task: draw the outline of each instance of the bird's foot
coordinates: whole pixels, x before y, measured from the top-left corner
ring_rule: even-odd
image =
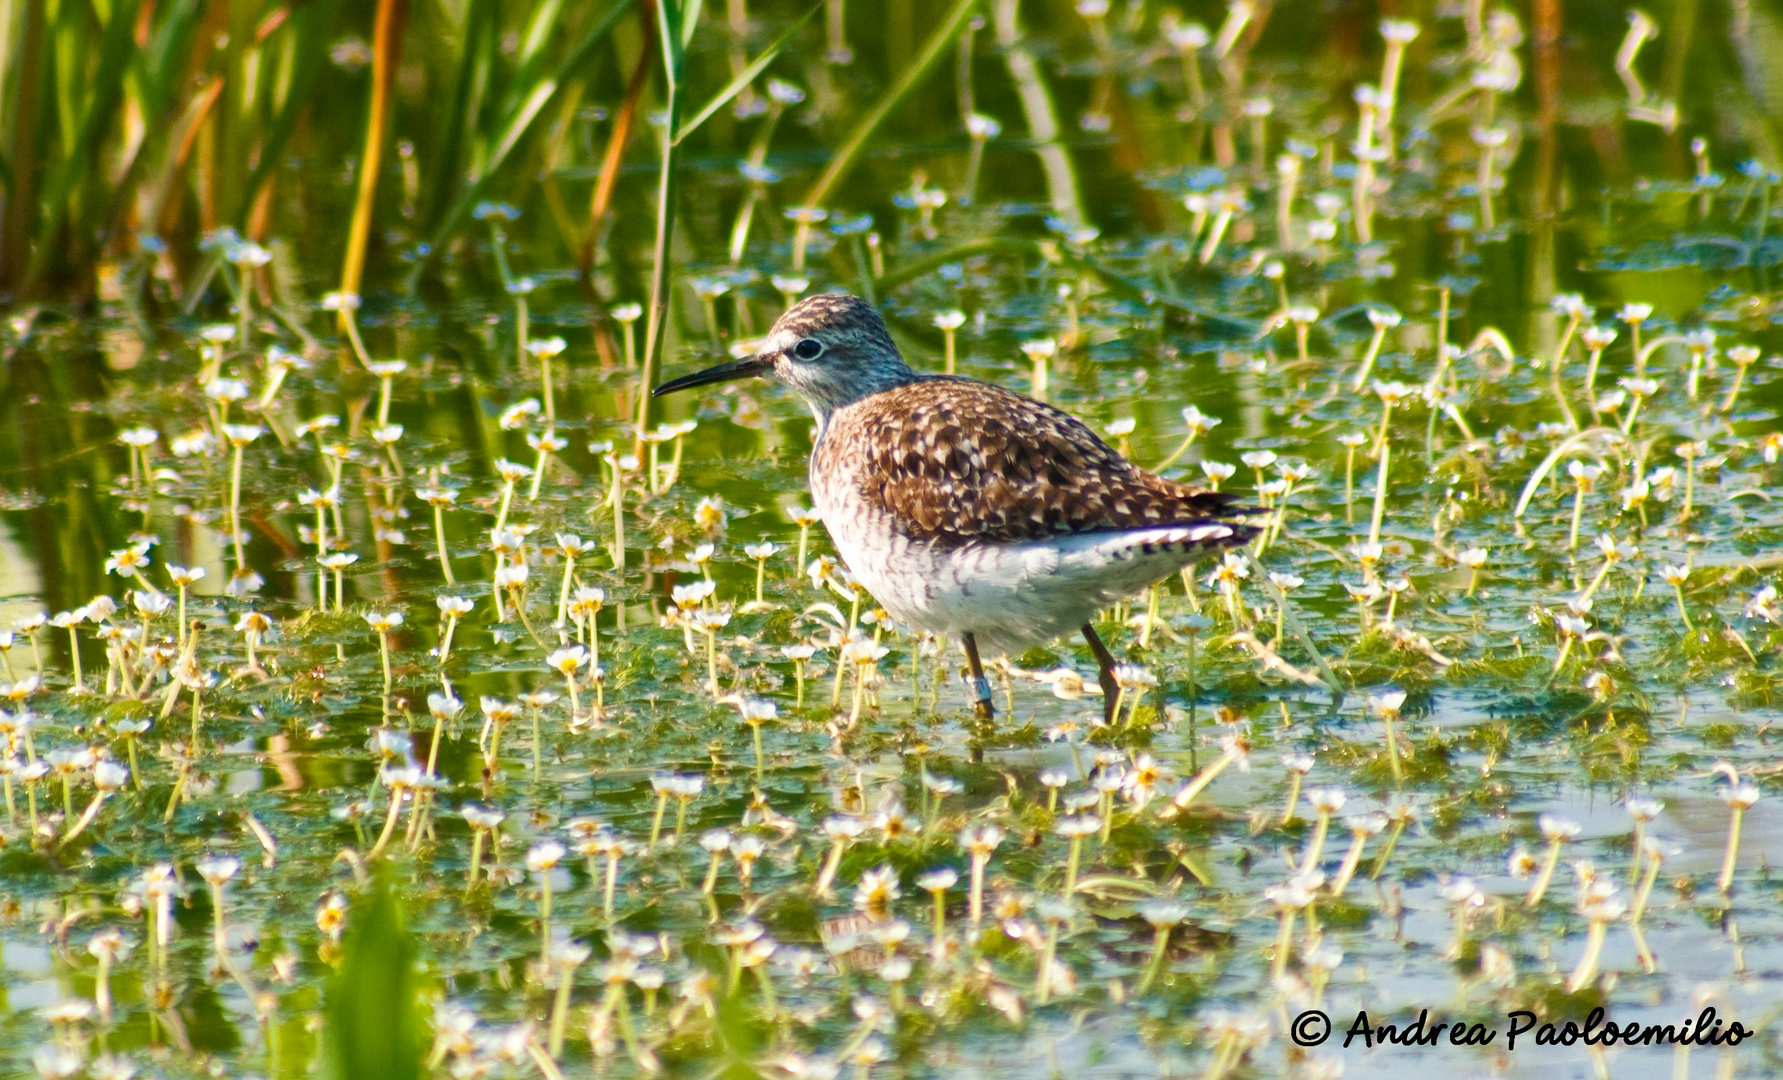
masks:
[[[989,680],[982,675],[975,675],[972,681],[975,694],[974,712],[979,719],[988,722],[994,718],[993,697]]]

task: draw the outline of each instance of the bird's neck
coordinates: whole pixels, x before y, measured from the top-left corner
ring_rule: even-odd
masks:
[[[797,388],[813,413],[820,439],[835,412],[887,391],[918,381],[922,378],[901,361],[848,372],[846,379],[817,379],[801,384]]]

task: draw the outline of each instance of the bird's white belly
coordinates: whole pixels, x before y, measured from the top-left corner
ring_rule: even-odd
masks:
[[[849,569],[897,621],[917,629],[954,636],[972,633],[983,651],[989,654],[1013,652],[1052,638],[1087,621],[1102,604],[1092,599],[1071,596],[1048,584],[1061,570],[1058,553],[1034,544],[1015,547],[977,545],[946,550],[888,535],[886,544],[865,543],[844,533],[833,538]]]
[[[1110,604],[1133,595],[1192,561],[1206,549],[1181,528],[1137,531],[1133,533],[1077,535],[1013,543],[976,543],[949,549],[915,541],[862,520],[857,528],[845,519],[830,530],[840,556],[857,579],[896,620],[915,629],[954,636],[972,633],[985,654],[1015,653],[1073,631]]]
[[[980,541],[951,547],[913,539],[860,499],[854,478],[826,478],[814,471],[811,479],[814,504],[848,570],[896,620],[918,630],[953,636],[972,633],[984,654],[1016,653],[1069,632],[1092,620],[1099,610],[1138,593],[1210,551],[1232,543],[1233,529],[1222,524],[1170,525],[1108,532],[1069,534],[1016,542]]]

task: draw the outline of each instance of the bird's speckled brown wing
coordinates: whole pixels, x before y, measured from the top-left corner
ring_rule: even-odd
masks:
[[[1053,407],[978,381],[941,377],[922,380],[874,395],[834,414],[813,463],[813,472],[848,476],[869,506],[892,517],[898,528],[914,538],[949,545],[978,540],[1010,542],[1070,534],[1192,522],[1231,513],[1235,499],[1231,495],[1194,489],[1147,472],[1129,463],[1078,420]]]

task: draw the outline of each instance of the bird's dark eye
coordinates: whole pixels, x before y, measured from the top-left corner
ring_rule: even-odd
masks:
[[[809,361],[817,359],[825,350],[824,343],[812,338],[807,338],[799,341],[793,349],[794,354],[799,360]]]

